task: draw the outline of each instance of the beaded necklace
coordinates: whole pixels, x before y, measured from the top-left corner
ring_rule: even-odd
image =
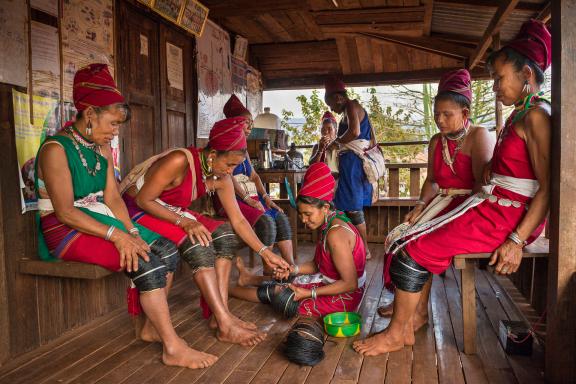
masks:
[[[453,173],[456,174],[453,165],[458,152],[461,150],[463,144],[470,125],[468,118],[464,124],[463,128],[454,134],[441,135],[442,143],[442,154],[443,160],[450,168]],[[450,155],[448,144],[448,140],[457,141],[457,145],[452,155]]]
[[[82,164],[87,171],[89,175],[93,177],[101,170],[101,166],[100,157],[96,150],[100,151],[100,146],[98,146],[94,143],[89,141],[82,136],[74,125],[66,128],[65,132],[72,138],[72,142],[80,158]],[[95,156],[96,163],[94,169],[92,169],[89,167],[86,159],[80,148],[80,144],[84,147],[93,151]]]
[[[523,100],[515,104],[515,109],[507,120],[507,122],[498,137],[497,146],[499,146],[511,127],[523,118],[529,110],[533,108],[536,103],[544,101],[550,105],[550,101],[542,97],[545,93],[541,91],[540,92],[528,94]]]

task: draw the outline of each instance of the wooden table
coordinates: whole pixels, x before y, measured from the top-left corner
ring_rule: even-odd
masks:
[[[293,170],[284,170],[268,169],[270,170],[259,169],[257,172],[262,182],[265,186],[271,183],[278,183],[283,186],[285,178],[287,178],[295,199],[298,193],[298,183],[302,182],[306,170],[301,170],[297,171]],[[289,218],[291,224],[292,232],[293,252],[295,262],[298,254],[298,246],[297,227],[298,215],[295,209],[294,210],[290,206],[286,212]]]

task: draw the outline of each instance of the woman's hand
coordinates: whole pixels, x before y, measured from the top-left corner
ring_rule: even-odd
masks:
[[[484,166],[484,168],[482,174],[482,181],[484,185],[488,185],[490,183],[491,177],[491,172],[492,174],[491,167],[491,161]]]
[[[416,206],[415,207],[415,208],[407,214],[405,215],[404,220],[404,221],[409,223],[411,226],[416,221],[418,217],[422,212],[424,210],[425,206],[424,204],[420,204]]]
[[[522,260],[522,246],[508,239],[500,247],[495,250],[490,259],[489,265],[492,265],[496,264],[495,268],[495,272],[502,275],[511,274],[517,271]]]
[[[275,203],[273,201],[268,194],[264,197],[264,201],[267,207],[267,208],[276,210],[282,213],[284,213],[284,210],[281,208]]]
[[[192,244],[196,244],[196,240],[201,246],[208,247],[212,239],[211,234],[209,230],[203,225],[196,220],[186,219],[182,225],[181,223],[181,228],[187,233],[192,243]]]
[[[263,261],[268,267],[274,271],[275,278],[277,275],[282,277],[282,279],[288,278],[290,271],[290,265],[281,257],[277,255],[268,249],[261,253],[261,256]]]
[[[300,301],[311,297],[311,290],[307,289],[291,284],[289,284],[289,288],[293,290],[295,294],[293,299],[295,300],[293,301]]]
[[[263,212],[265,212],[265,209],[262,204],[258,201],[250,197],[246,197],[248,198],[244,199],[244,202],[250,206]]]
[[[127,272],[134,272],[138,270],[138,258],[141,257],[144,261],[148,262],[149,260],[148,252],[150,252],[150,248],[140,237],[136,238],[116,228],[110,240],[113,242],[120,255],[120,265],[121,269],[126,269]]]
[[[330,137],[326,136],[322,136],[319,142],[318,147],[319,152],[321,152],[325,151],[331,142],[332,141]]]

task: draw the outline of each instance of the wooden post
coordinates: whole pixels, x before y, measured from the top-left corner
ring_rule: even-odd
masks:
[[[472,258],[465,261],[465,268],[461,270],[461,278],[462,284],[461,293],[464,337],[464,352],[467,354],[476,354],[476,333],[477,335],[476,306],[475,279],[475,262]]]
[[[576,217],[574,213],[574,201],[576,197],[576,129],[574,122],[576,107],[574,100],[576,93],[576,31],[573,24],[576,17],[576,0],[552,1],[552,33],[553,39],[552,56],[552,111],[553,127],[552,132],[550,233],[551,255],[549,261],[548,278],[547,327],[545,362],[545,374],[548,383],[576,383],[576,328],[574,324],[576,317],[576,241],[573,236],[576,231]]]
[[[499,135],[503,127],[503,110],[502,112],[503,107],[501,102],[495,99],[495,118],[496,134]],[[501,46],[500,34],[498,33],[493,36],[493,47],[494,51],[499,50]]]

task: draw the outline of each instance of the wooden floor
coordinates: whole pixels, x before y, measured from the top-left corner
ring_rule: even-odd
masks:
[[[231,299],[230,306],[233,312],[244,319],[255,322],[270,335],[265,342],[251,349],[219,342],[201,319],[198,307],[198,291],[182,280],[176,284],[170,302],[173,321],[179,334],[195,348],[217,355],[221,358],[214,366],[203,370],[189,370],[163,366],[160,360],[161,346],[135,340],[129,318],[124,310],[109,314],[89,325],[66,334],[58,340],[0,368],[0,383],[134,383],[138,384],[151,383],[349,383],[542,383],[542,355],[536,352],[534,357],[513,357],[505,355],[498,341],[496,330],[500,319],[517,319],[519,314],[502,292],[492,275],[485,271],[477,271],[478,319],[478,355],[470,356],[463,354],[462,325],[460,306],[459,278],[453,269],[449,269],[445,278],[434,276],[429,325],[416,334],[416,345],[380,357],[363,358],[351,349],[352,339],[328,339],[325,345],[326,358],[316,367],[302,367],[289,363],[281,353],[282,339],[291,325],[290,321],[277,319],[268,306]],[[371,253],[378,256],[369,261],[367,268],[367,290],[360,309],[364,324],[361,336],[384,329],[389,321],[374,314],[376,307],[391,302],[392,296],[381,288],[382,246],[374,246]],[[310,258],[313,250],[310,245],[303,245],[301,259]]]

